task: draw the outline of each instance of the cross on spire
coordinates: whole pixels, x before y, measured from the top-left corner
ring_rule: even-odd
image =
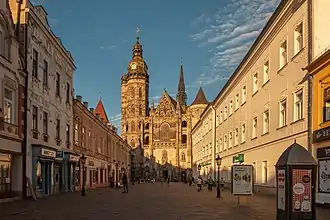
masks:
[[[136,39],[139,40],[139,35],[140,29],[138,28],[136,28]]]

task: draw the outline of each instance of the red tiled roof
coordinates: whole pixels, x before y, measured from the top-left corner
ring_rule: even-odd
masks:
[[[96,114],[99,114],[101,119],[103,118],[103,119],[106,123],[110,123],[109,122],[107,115],[105,111],[104,106],[101,100],[102,99],[100,99],[94,111],[94,115],[96,116]]]

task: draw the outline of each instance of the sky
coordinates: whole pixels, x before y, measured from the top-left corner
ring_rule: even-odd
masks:
[[[132,57],[132,48],[135,42],[136,29],[139,28],[140,43],[144,46],[144,58],[149,68],[150,82],[150,104],[153,99],[157,104],[165,89],[175,98],[178,85],[181,56],[182,57],[185,81],[189,105],[193,100],[201,84],[208,100],[212,101],[217,95],[248,50],[281,0],[138,0],[99,0],[95,1],[87,0],[31,0],[32,4],[42,4],[48,13],[48,21],[54,33],[61,38],[63,44],[71,53],[75,61],[77,68],[74,74],[74,81],[75,95],[81,95],[84,101],[88,101],[91,108],[95,107],[101,96],[110,121],[120,130],[121,111],[120,106],[121,101],[120,96],[121,77],[127,70],[128,64]]]

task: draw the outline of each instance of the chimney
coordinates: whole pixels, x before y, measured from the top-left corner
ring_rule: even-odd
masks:
[[[84,101],[86,102],[83,102],[83,104],[87,110],[88,108],[88,102]]]
[[[77,94],[76,99],[80,102],[82,102],[82,96],[78,95]]]
[[[90,112],[93,113],[94,113],[94,108],[90,108]]]
[[[96,116],[99,120],[100,118],[100,114],[98,113],[96,113]]]

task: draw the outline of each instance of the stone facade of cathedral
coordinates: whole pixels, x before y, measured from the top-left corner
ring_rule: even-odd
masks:
[[[191,131],[208,103],[203,92],[202,88],[200,88],[194,101],[189,107],[187,104],[187,97],[185,89],[182,63],[180,67],[178,88],[176,100],[170,96],[165,89],[156,107],[153,102],[149,107],[149,80],[148,67],[143,58],[143,50],[138,37],[133,48],[133,57],[129,63],[127,71],[122,77],[121,82],[122,137],[130,144],[133,149],[141,147],[146,160],[151,159],[156,163],[163,167],[174,167],[183,169],[191,168],[192,163],[191,152],[192,147],[191,138]]]

